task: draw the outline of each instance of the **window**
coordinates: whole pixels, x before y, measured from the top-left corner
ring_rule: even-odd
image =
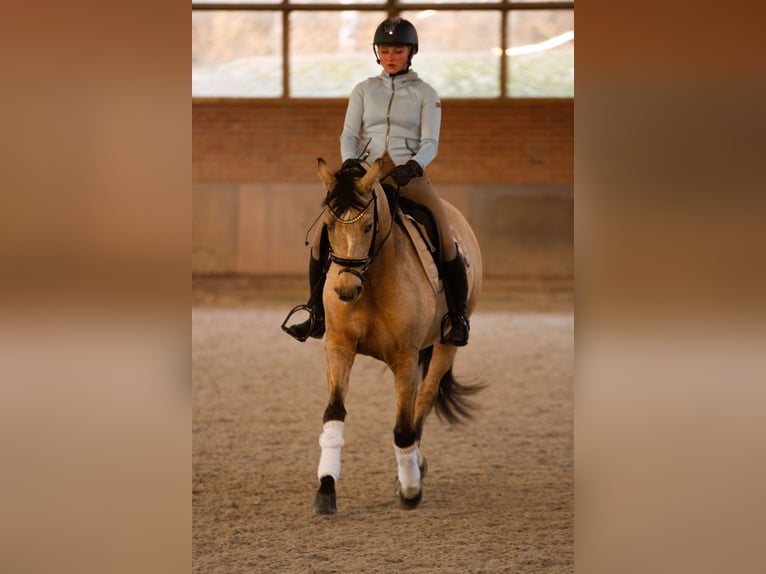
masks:
[[[364,78],[378,74],[380,69],[376,63],[371,44],[371,39],[379,23],[387,17],[384,11],[299,11],[289,14],[290,40],[288,50],[289,64],[289,95],[295,97],[347,97],[354,85]]]
[[[192,11],[192,95],[200,97],[228,96],[233,97],[278,97],[283,95],[282,78],[283,71],[281,13],[276,11],[241,12],[237,11]]]
[[[507,36],[510,40],[510,45],[507,49],[507,94],[518,97],[543,95],[553,97],[572,97],[574,82],[574,11],[535,10],[533,11],[515,11],[510,14],[507,23]]]
[[[380,72],[372,51],[372,39],[376,26],[389,14],[397,14],[413,22],[419,33],[420,51],[413,61],[413,68],[445,98],[574,97],[574,3],[527,0],[444,0],[428,2],[409,0],[229,0],[224,3],[211,0],[192,1],[192,96],[196,98],[347,98],[356,82]]]

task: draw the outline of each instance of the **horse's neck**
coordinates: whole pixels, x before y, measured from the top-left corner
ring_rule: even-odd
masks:
[[[389,203],[389,197],[377,183],[376,192],[379,198],[379,226],[377,243],[380,250],[376,263],[369,269],[372,274],[378,276],[377,281],[390,282],[396,282],[397,270],[401,262],[406,246],[402,245],[403,231],[400,226],[396,224],[396,211],[399,207],[394,203]]]
[[[375,182],[375,192],[378,198],[378,241],[385,241],[381,249],[381,255],[392,247],[394,230],[396,205],[389,204],[389,198],[382,186],[379,182]],[[387,237],[390,231],[391,236]]]

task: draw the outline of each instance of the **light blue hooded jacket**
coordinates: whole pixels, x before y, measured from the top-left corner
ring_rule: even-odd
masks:
[[[370,163],[383,156],[387,150],[395,165],[402,165],[412,158],[424,168],[437,156],[441,117],[441,105],[439,96],[429,84],[420,79],[413,70],[393,77],[384,71],[378,76],[369,78],[356,85],[351,94],[346,111],[343,131],[340,137],[342,161],[352,158],[364,159]]]

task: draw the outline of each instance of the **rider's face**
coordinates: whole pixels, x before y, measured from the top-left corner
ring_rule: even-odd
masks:
[[[407,46],[397,46],[383,45],[378,47],[378,53],[381,64],[386,72],[392,75],[406,69],[408,62],[409,54],[411,47]]]

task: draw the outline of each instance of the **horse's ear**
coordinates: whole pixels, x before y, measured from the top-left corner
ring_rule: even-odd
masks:
[[[372,165],[367,172],[359,181],[357,187],[365,192],[369,192],[375,182],[379,180],[383,164],[383,158],[378,158]]]
[[[329,168],[326,162],[323,158],[319,157],[317,158],[318,166],[318,174],[328,191],[332,191],[335,187],[336,183],[336,179],[334,174]]]

